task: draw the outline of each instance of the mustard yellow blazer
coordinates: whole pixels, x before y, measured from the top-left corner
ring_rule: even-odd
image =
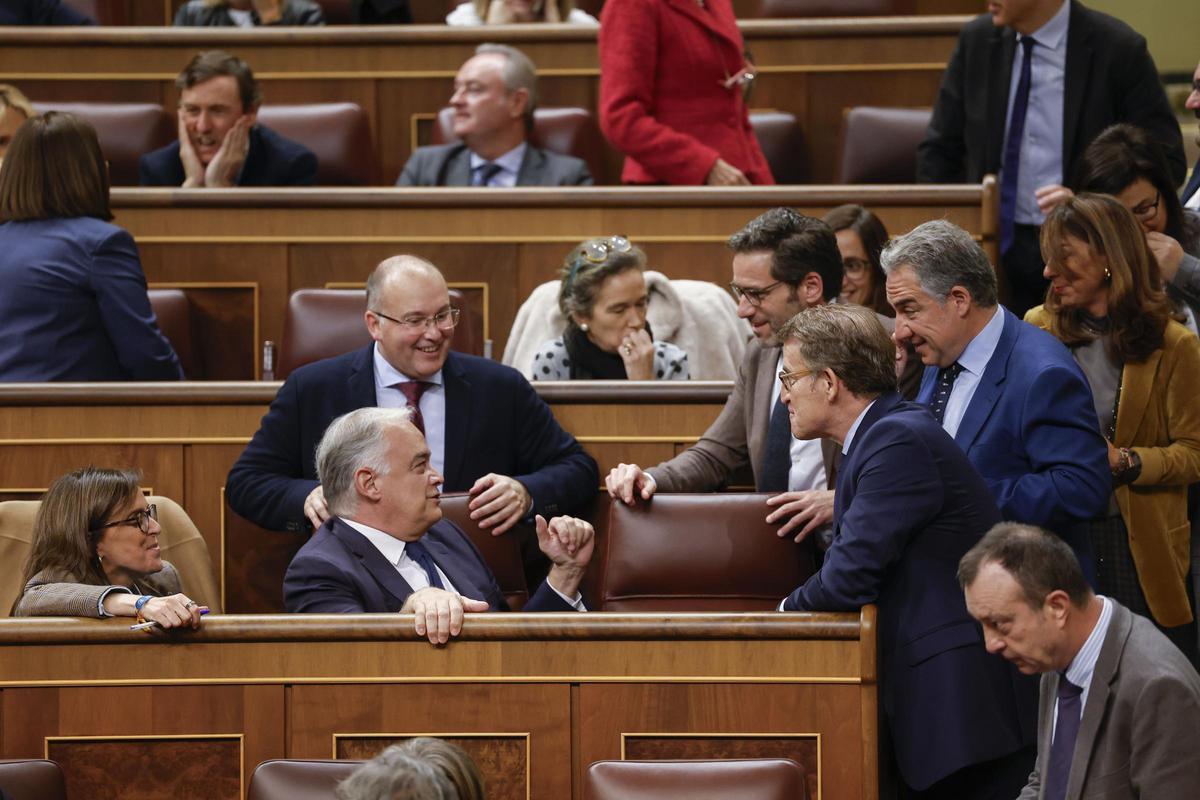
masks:
[[[1143,592],[1156,622],[1167,627],[1187,624],[1193,617],[1185,588],[1189,567],[1191,529],[1187,515],[1187,486],[1200,480],[1200,340],[1186,328],[1172,320],[1166,329],[1163,346],[1141,363],[1124,364],[1114,446],[1131,448],[1142,460],[1142,471],[1135,482],[1115,488],[1116,500],[1129,533],[1130,547]],[[1040,305],[1027,312],[1025,321],[1048,330],[1050,316]]]

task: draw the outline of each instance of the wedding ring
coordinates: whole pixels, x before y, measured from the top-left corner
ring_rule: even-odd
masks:
[[[185,608],[191,608],[196,606],[196,602],[190,600],[185,604]]]
[[[624,353],[628,355],[632,352],[632,349],[630,345],[624,345],[622,349]]]

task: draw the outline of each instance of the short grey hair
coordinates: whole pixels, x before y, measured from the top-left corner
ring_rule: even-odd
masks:
[[[412,421],[412,411],[408,408],[387,408],[368,407],[355,410],[336,418],[325,431],[317,448],[315,458],[318,479],[323,488],[325,499],[330,511],[337,516],[347,516],[357,510],[357,498],[354,491],[354,475],[358,469],[365,467],[378,474],[387,474],[388,470],[386,430]]]
[[[506,64],[502,71],[502,77],[506,87],[510,93],[519,89],[526,89],[528,93],[528,101],[525,112],[526,129],[532,132],[535,110],[538,103],[537,78],[536,67],[530,58],[520,50],[509,45],[494,43],[482,43],[475,49],[475,55],[480,55],[493,53],[503,55],[506,59]]]
[[[806,366],[815,375],[826,369],[832,370],[852,394],[861,398],[874,397],[884,393],[896,391],[895,346],[873,310],[855,304],[822,304],[805,309],[790,320],[777,334],[785,345],[795,343]]]
[[[883,271],[889,275],[895,270],[908,265],[913,270],[923,290],[932,297],[942,302],[956,285],[967,289],[977,307],[994,308],[998,303],[996,274],[985,252],[967,231],[946,220],[934,220],[919,225],[910,232],[894,239],[883,249],[880,258]]]
[[[405,753],[398,745],[392,745],[362,765],[338,785],[335,795],[340,800],[459,800],[458,793],[446,777],[432,765]]]

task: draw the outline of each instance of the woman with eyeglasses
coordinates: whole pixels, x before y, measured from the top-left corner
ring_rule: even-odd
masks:
[[[1183,208],[1176,193],[1162,148],[1143,130],[1130,124],[1117,124],[1104,129],[1080,156],[1071,185],[1074,191],[1111,194],[1127,207],[1139,222],[1157,262],[1169,296],[1179,305],[1186,303],[1194,319],[1200,319],[1200,213]],[[1060,186],[1051,186],[1039,191],[1039,204],[1045,213],[1071,196],[1073,190]]]
[[[1025,320],[1048,331],[1068,346],[1089,380],[1102,433],[1106,436],[1114,490],[1107,514],[1089,522],[1099,591],[1150,619],[1194,661],[1197,639],[1188,584],[1190,528],[1188,517],[1187,487],[1200,477],[1200,340],[1175,320],[1159,279],[1157,264],[1135,217],[1121,202],[1109,195],[1084,193],[1068,198],[1048,215],[1041,229],[1041,248],[1050,287],[1045,304],[1029,311]]]
[[[881,220],[872,212],[859,204],[846,204],[832,208],[823,219],[835,232],[843,265],[843,280],[840,298],[842,302],[862,305],[888,317],[894,317],[895,313],[886,299],[886,279],[880,263],[880,253],[888,241],[888,233]]]
[[[155,506],[148,504],[139,486],[140,475],[134,472],[88,467],[57,478],[44,495],[34,523],[31,550],[23,569],[24,591],[13,607],[12,616],[134,617],[167,629],[187,626],[198,628],[205,608],[181,592],[180,577],[172,565],[161,558],[158,538],[160,531]]]
[[[533,380],[564,380],[589,379],[612,380],[687,380],[689,376],[687,354],[670,342],[654,341],[646,318],[649,298],[644,272],[646,261],[645,253],[621,236],[586,240],[570,252],[560,271],[559,308],[567,323],[562,336],[539,346],[533,362]]]

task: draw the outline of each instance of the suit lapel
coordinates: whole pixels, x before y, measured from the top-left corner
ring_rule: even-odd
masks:
[[[544,172],[546,158],[543,152],[531,144],[527,144],[518,173],[516,181],[516,186],[536,186],[541,185],[541,179]]]
[[[861,451],[861,446],[871,427],[903,400],[898,393],[888,393],[879,397],[869,409],[856,430],[848,451],[843,456],[836,484],[834,518],[834,528],[835,536],[840,525],[840,520],[845,509],[852,501],[855,494],[854,476],[857,471],[857,461],[856,454]]]
[[[1125,363],[1122,373],[1118,414],[1114,444],[1118,443],[1132,442],[1149,406],[1150,395],[1155,385],[1155,378],[1163,353],[1161,348],[1152,353],[1143,363]],[[1100,419],[1101,428],[1107,428],[1108,419]]]
[[[403,579],[393,564],[389,563],[370,541],[342,521],[335,518],[330,532],[352,553],[379,584],[402,604],[413,591],[412,587]]]
[[[450,352],[442,371],[446,397],[446,406],[443,462],[446,486],[452,490],[469,489],[462,480],[468,430],[472,422],[471,410],[472,404],[471,386],[456,353]]]
[[[1181,195],[1182,202],[1186,203],[1200,188],[1200,160],[1199,158],[1193,168],[1190,179],[1187,183],[1184,190]]]
[[[439,523],[425,534],[421,540],[438,567],[449,579],[458,593],[476,599],[488,600],[488,598],[475,596],[481,592],[470,573],[464,570],[464,561],[454,556],[438,534],[443,523]]]
[[[1011,28],[1001,28],[994,31],[989,41],[989,61],[987,125],[987,162],[984,166],[984,172],[997,172],[1001,165],[1003,144],[1007,122],[1007,106],[1015,53],[1016,34]]]
[[[1095,741],[1104,718],[1116,673],[1131,627],[1130,612],[1113,601],[1114,605],[1109,627],[1096,662],[1088,692],[1087,701],[1082,713],[1065,797],[1069,800],[1080,798],[1084,779],[1087,775]]]
[[[439,185],[452,186],[471,186],[470,150],[464,145],[457,148],[449,157],[444,167],[444,176],[440,176]]]
[[[964,452],[968,452],[994,408],[1002,392],[1002,386],[1006,377],[1008,362],[1018,334],[1018,326],[1022,324],[1016,317],[1006,310],[1001,310],[1005,316],[1003,329],[995,350],[987,365],[961,421],[955,436],[955,440]]]
[[[765,347],[753,341],[749,346],[761,348],[756,371],[753,377],[752,396],[747,396],[748,410],[750,415],[747,441],[753,471],[756,481],[761,473],[765,455],[766,439],[771,414],[776,400],[773,390],[780,349],[773,347]]]
[[[1064,118],[1062,169],[1065,177],[1072,163],[1085,93],[1092,67],[1092,48],[1090,42],[1090,32],[1083,15],[1079,13],[1077,5],[1072,2],[1069,18],[1065,72],[1064,95]]]
[[[376,393],[373,358],[374,348],[373,343],[360,350],[353,362],[348,382],[348,388],[355,408],[376,406],[379,402]]]

